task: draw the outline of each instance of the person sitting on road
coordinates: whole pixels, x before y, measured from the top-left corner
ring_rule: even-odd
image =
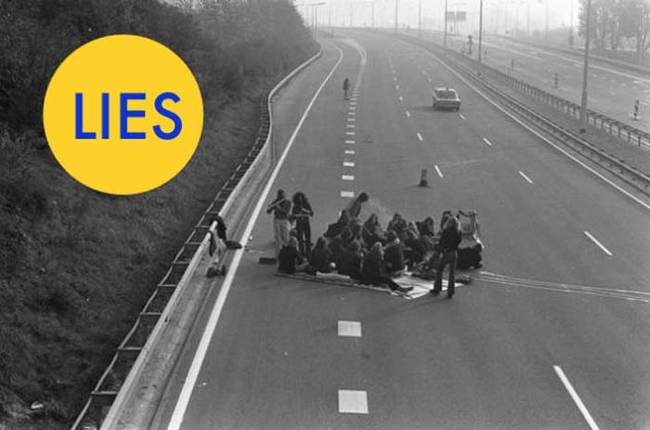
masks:
[[[418,228],[420,236],[435,236],[435,221],[431,216],[427,216],[422,222],[417,222],[416,224]]]
[[[404,269],[404,256],[403,245],[397,235],[393,230],[389,230],[386,236],[387,240],[387,243],[384,248],[384,261],[387,272],[392,276],[400,276]]]
[[[364,258],[360,282],[367,285],[383,286],[385,285],[393,291],[406,292],[412,290],[412,287],[404,288],[392,280],[387,274],[384,265],[383,244],[378,241],[373,245],[368,253]]]
[[[317,240],[313,250],[312,249],[309,261],[312,270],[313,272],[329,273],[332,271],[332,260],[333,262],[332,254],[328,246],[327,241],[324,237],[319,237]]]
[[[294,237],[290,237],[287,244],[281,248],[278,258],[278,273],[292,274],[303,271],[308,267],[308,263],[302,261],[303,259],[298,250],[298,240]]]
[[[382,228],[379,222],[377,215],[373,213],[369,217],[366,221],[363,226],[362,236],[365,243],[369,244],[373,244],[378,241],[383,243],[386,239]]]
[[[392,230],[397,236],[401,240],[405,240],[405,233],[407,226],[407,222],[403,219],[399,213],[395,213],[393,217],[389,223],[388,222],[387,230]]]
[[[339,274],[346,275],[355,280],[359,280],[361,277],[361,270],[363,257],[361,251],[361,245],[359,241],[356,240],[351,242],[348,248],[344,249],[340,258],[340,262],[337,267]]]
[[[409,226],[406,231],[406,239],[404,242],[404,257],[407,264],[411,267],[422,262],[425,256],[427,250],[424,238],[420,236],[417,230],[414,226]]]
[[[329,224],[327,229],[323,237],[330,239],[335,237],[341,234],[345,227],[349,225],[350,219],[349,214],[345,210],[341,212],[338,220],[334,224]]]

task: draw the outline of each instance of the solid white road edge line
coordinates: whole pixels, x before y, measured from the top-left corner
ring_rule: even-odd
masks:
[[[533,184],[533,181],[525,174],[521,171],[519,171],[519,173],[528,183]]]
[[[472,84],[436,55],[427,51],[427,53],[469,87],[491,104],[507,116],[534,135],[553,147],[564,155],[604,181],[611,186],[648,210],[650,210],[650,204],[645,202],[624,189],[601,174],[553,142],[512,114],[478,88]]]
[[[579,396],[566,376],[560,366],[554,365],[553,367],[558,377],[559,377],[565,388],[568,391],[574,402],[577,406],[588,424],[591,430],[599,430],[598,426],[595,422],[587,409]]]
[[[601,243],[590,233],[588,231],[584,231],[584,234],[591,240],[599,247],[609,256],[611,256],[614,254],[611,252]]]
[[[434,166],[436,171],[440,178],[443,178],[443,175],[441,171],[438,166],[439,165],[436,165]]]
[[[181,426],[190,398],[196,384],[197,379],[226,300],[230,291],[234,277],[242,258],[244,249],[236,250],[216,301],[198,346],[172,415],[167,430],[179,430]],[[301,128],[317,98],[343,59],[343,52],[338,46],[333,45],[340,54],[337,61],[316,91],[295,128],[289,140],[263,190],[239,242],[245,244],[249,238],[259,214],[281,168]]]

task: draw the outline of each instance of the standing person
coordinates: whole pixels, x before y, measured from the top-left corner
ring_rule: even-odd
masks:
[[[289,239],[290,228],[289,217],[291,209],[291,202],[286,197],[284,190],[280,189],[277,192],[277,197],[269,206],[266,212],[269,213],[273,212],[274,218],[274,233],[276,252],[276,256],[278,256],[281,249],[288,243]]]
[[[348,78],[346,77],[343,82],[344,99],[347,100],[349,100],[349,95],[350,83]]]
[[[349,220],[351,220],[355,218],[359,218],[360,213],[362,208],[362,204],[368,201],[369,197],[366,192],[361,192],[358,197],[353,200],[345,207],[344,212],[346,212]]]
[[[434,285],[434,289],[430,293],[437,296],[440,292],[442,287],[442,277],[445,266],[449,264],[449,273],[447,294],[448,298],[452,298],[455,291],[455,271],[456,267],[458,246],[462,240],[462,236],[458,220],[454,215],[449,215],[441,234],[439,246],[441,253],[440,261],[438,264]]]
[[[313,216],[314,213],[308,200],[304,193],[300,192],[296,192],[293,196],[292,200],[293,204],[292,212],[292,218],[295,219],[295,227],[300,251],[302,255],[308,258],[311,250],[311,233],[309,216]]]

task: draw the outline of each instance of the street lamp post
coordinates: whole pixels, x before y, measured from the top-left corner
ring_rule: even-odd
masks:
[[[398,0],[395,0],[395,25],[395,31],[399,30],[398,29]]]
[[[586,132],[587,122],[587,108],[588,94],[587,90],[588,76],[589,52],[590,42],[590,32],[591,10],[591,0],[587,0],[586,15],[585,43],[584,58],[583,80],[581,105],[580,124],[580,133]]]
[[[481,71],[482,55],[482,44],[483,22],[483,0],[480,0],[479,26],[479,31],[478,52],[479,74],[479,76]]]
[[[446,54],[447,48],[447,42],[448,22],[448,0],[445,0],[444,19],[444,29],[443,46]]]
[[[419,35],[421,38],[422,28],[422,0],[419,0],[418,5],[418,27]]]

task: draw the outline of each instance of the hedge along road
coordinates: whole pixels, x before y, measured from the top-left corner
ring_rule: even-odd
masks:
[[[410,220],[438,214],[444,209],[477,208],[486,245],[485,264],[493,277],[459,290],[453,300],[425,297],[412,302],[366,290],[300,282],[273,277],[274,267],[258,265],[259,252],[244,253],[225,305],[195,379],[189,379],[187,407],[177,408],[179,428],[597,428],[641,428],[647,422],[649,345],[644,341],[648,323],[647,304],[610,294],[585,294],[577,288],[551,292],[550,282],[578,284],[592,288],[617,288],[648,292],[646,256],[650,253],[646,211],[515,124],[419,48],[380,35],[351,35],[367,54],[368,65],[357,95],[347,103],[342,100],[341,80],[358,76],[362,56],[355,44],[339,44],[344,59],[324,87],[298,133],[270,192],[281,186],[290,193],[300,189],[309,195],[316,214],[312,222],[314,232],[322,232],[353,193],[369,191],[372,209],[385,216],[397,211]],[[465,101],[461,112],[431,112],[429,86],[440,81],[457,88]],[[263,216],[256,220],[249,245],[253,251],[273,252],[271,218]],[[431,169],[428,190],[416,187],[422,167]],[[306,72],[310,96],[325,75]],[[301,94],[300,82],[295,82],[285,96]],[[278,113],[278,123],[292,121]],[[337,49],[325,44],[330,56]]]

